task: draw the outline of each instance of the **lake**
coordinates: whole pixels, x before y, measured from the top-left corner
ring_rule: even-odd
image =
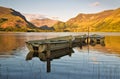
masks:
[[[88,46],[83,46],[81,50],[80,47],[75,47],[71,49],[73,50],[62,50],[56,51],[53,53],[63,54],[59,57],[54,58],[49,62],[43,61],[41,60],[37,57],[32,58],[32,60],[27,60],[26,62],[26,57],[29,52],[25,44],[26,41],[32,40],[45,39],[62,36],[73,35],[79,35],[88,34],[85,32],[56,32],[58,33],[50,32],[46,32],[48,33],[43,32],[41,33],[0,33],[0,79],[120,79],[120,33],[106,33],[102,32],[98,33],[95,33],[93,32],[89,34],[95,34],[104,35],[105,37],[105,41],[104,39],[105,46],[102,46],[98,44],[94,46],[89,45],[89,49],[88,50]],[[47,64],[50,64],[50,71],[48,74],[47,69]]]

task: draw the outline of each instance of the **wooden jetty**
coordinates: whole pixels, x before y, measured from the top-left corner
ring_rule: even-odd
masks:
[[[72,41],[72,45],[73,47],[78,46],[83,46],[87,44],[86,41],[88,36],[85,34],[83,35],[74,36],[74,40]]]
[[[53,38],[41,40],[35,40],[26,42],[26,44],[28,48],[30,51],[31,52],[40,52],[38,53],[45,52],[49,52],[55,50],[57,50],[69,47],[70,48],[77,46],[80,46],[81,49],[83,45],[84,46],[88,44],[92,45],[93,46],[97,44],[101,44],[103,47],[105,45],[104,42],[105,37],[104,36],[96,35],[98,34],[94,34],[89,36],[87,35],[86,35],[70,36],[72,35],[68,36],[66,36]],[[89,38],[90,41],[88,41]],[[86,41],[87,39],[87,43]]]
[[[99,45],[105,46],[104,39],[105,41],[105,37],[100,35],[94,34],[89,36],[90,41],[90,45],[95,46],[97,44],[101,44]]]
[[[68,36],[58,37],[54,38],[39,40],[35,40],[26,42],[26,44],[28,48],[31,51],[27,54],[26,59],[26,60],[30,60],[34,57],[39,57],[39,59],[43,61],[47,61],[47,72],[50,72],[51,68],[50,69],[50,64],[51,62],[50,61],[54,59],[58,59],[63,56],[67,55],[71,55],[71,52],[73,52],[72,49],[72,47],[80,46],[81,50],[82,48],[82,46],[87,45],[89,44],[93,46],[97,44],[101,44],[103,46],[105,45],[104,41],[105,37],[103,36],[98,35],[94,34],[89,36],[87,35],[85,35],[71,36],[72,35]],[[90,41],[87,40],[89,39]]]
[[[50,52],[48,51],[56,50],[68,47],[72,48],[70,47],[72,47],[72,43],[73,37],[71,36],[64,36],[62,37],[53,38],[42,40],[35,40],[26,42],[26,44],[28,48],[31,52],[40,52],[38,53],[42,52],[46,52],[44,51]]]

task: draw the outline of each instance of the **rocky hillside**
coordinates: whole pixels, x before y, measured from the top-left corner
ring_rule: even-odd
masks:
[[[27,21],[25,17],[20,13],[10,8],[0,7],[0,29],[4,29],[11,30],[9,29],[13,30],[12,29],[16,30],[14,29],[18,30],[23,29],[24,30],[25,29],[32,28],[36,27],[34,25]]]
[[[52,27],[55,23],[59,22],[57,20],[47,19],[49,18],[46,18],[42,19],[36,19],[29,21],[32,23],[36,26],[39,27],[46,25],[49,27]]]
[[[88,31],[88,27],[89,27],[89,31],[98,31],[111,32],[115,32],[113,31],[117,32],[119,31],[120,33],[120,8],[113,10],[109,10],[94,14],[81,14],[81,13],[77,16],[73,18],[72,18],[65,23],[64,27],[67,27],[62,30],[67,30],[76,32],[83,31]],[[57,25],[54,25],[54,27],[59,27],[60,29],[61,25],[60,27],[58,23]]]

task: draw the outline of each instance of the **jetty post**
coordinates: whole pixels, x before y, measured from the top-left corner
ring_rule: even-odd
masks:
[[[48,43],[47,46],[46,54],[47,62],[47,68],[46,66],[47,70],[48,74],[51,70],[51,64],[50,60],[51,56],[50,58],[51,53],[50,48],[50,43]]]
[[[34,50],[32,44],[28,42],[26,42],[27,47],[31,49],[28,49],[32,52],[34,52]]]
[[[48,73],[51,72],[51,63],[50,58],[47,58],[47,71]]]
[[[88,54],[89,52],[89,37],[90,39],[89,34],[89,25],[88,27],[88,33],[87,40],[88,50]]]
[[[88,27],[88,33],[87,40],[87,44],[89,44],[89,25]]]
[[[69,47],[71,50],[72,46],[72,39],[69,39]]]

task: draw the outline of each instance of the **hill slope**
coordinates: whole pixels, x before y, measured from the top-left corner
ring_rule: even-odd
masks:
[[[36,19],[29,21],[38,27],[40,27],[46,25],[50,27],[54,25],[54,24],[58,22],[57,20],[47,19],[49,18],[46,18],[42,19]]]
[[[115,32],[120,32],[120,8],[119,8],[115,10],[109,10],[94,14],[80,14],[77,16],[73,18],[72,18],[65,23],[65,27],[67,27],[62,30],[64,30],[69,29],[67,30],[77,32],[82,31],[88,31],[88,27],[89,27],[89,31],[99,31],[110,32],[117,31]],[[54,25],[54,27],[56,26],[58,27],[62,27],[58,25],[60,24],[55,24],[57,25]]]
[[[12,30],[18,29],[16,30],[24,29],[22,30],[29,28],[34,28],[35,26],[26,20],[26,18],[20,13],[10,8],[0,7],[0,28],[3,29],[8,29],[9,27],[9,30],[12,29],[10,30],[14,29]]]

